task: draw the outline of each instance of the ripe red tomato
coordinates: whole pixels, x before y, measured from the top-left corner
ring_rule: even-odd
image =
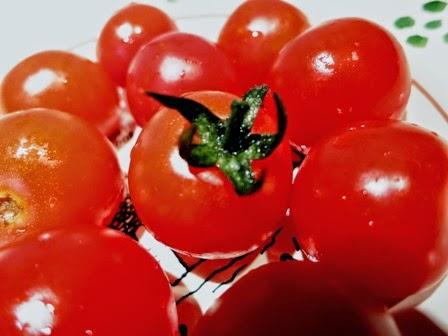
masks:
[[[153,91],[173,95],[179,95],[186,92],[202,90],[217,90],[235,93],[236,79],[233,68],[226,56],[212,43],[199,36],[183,33],[169,33],[156,38],[142,48],[136,55],[130,66],[127,78],[127,97],[131,111],[139,125],[143,126],[160,108],[160,104],[153,99],[145,95],[145,91]]]
[[[20,335],[107,335],[111,336],[134,335],[176,335],[177,321],[174,300],[166,277],[154,258],[136,243],[120,233],[111,230],[86,227],[63,228],[38,234],[0,250],[0,277],[2,281],[0,296],[0,305],[2,309],[0,316],[0,334],[9,336]]]
[[[76,55],[62,51],[47,51],[32,55],[15,66],[4,78],[1,90],[1,94],[5,112],[13,112],[37,107],[61,110],[81,117],[98,127],[103,134],[110,136],[117,132],[119,125],[119,100],[117,90],[100,65]]]
[[[282,49],[274,65],[268,82],[283,99],[290,118],[289,128],[291,140],[298,145],[312,146],[317,140],[338,128],[346,126],[351,122],[375,119],[401,118],[409,97],[411,84],[411,79],[406,59],[402,47],[392,35],[379,26],[363,19],[353,18],[345,18],[328,22],[297,37]]]
[[[391,306],[413,295],[417,297],[436,286],[447,272],[448,266],[448,146],[437,136],[419,127],[397,121],[376,121],[357,125],[337,135],[327,138],[312,148],[299,171],[294,186],[291,210],[296,232],[302,249],[310,258],[337,272],[352,286],[356,286],[367,295]]]
[[[192,144],[185,149],[180,148],[180,143],[185,141],[192,129],[192,125],[175,110],[163,108],[156,115],[145,127],[132,151],[129,178],[130,193],[137,212],[143,223],[159,240],[174,249],[198,257],[216,259],[229,258],[244,254],[262,244],[279,224],[284,216],[288,204],[291,185],[291,157],[287,139],[283,140],[269,156],[254,161],[245,159],[248,152],[237,147],[230,150],[226,146],[230,144],[239,146],[246,142],[247,138],[236,140],[240,137],[216,136],[216,132],[221,132],[225,129],[213,124],[206,126],[202,123],[205,116],[201,114],[200,123],[194,123],[205,132],[201,135],[202,148]],[[212,91],[190,93],[185,96],[206,106],[213,112],[209,118],[216,118],[221,126],[221,118],[229,116],[231,104],[237,97],[227,93]],[[214,160],[211,164],[203,163],[205,167],[191,166],[183,153],[191,147],[201,149]],[[262,109],[252,132],[275,132],[276,125]],[[246,131],[245,127],[234,127],[232,131]],[[191,160],[194,153],[201,157],[202,153],[198,151],[189,153]],[[220,147],[215,151],[215,139]],[[224,134],[231,135],[228,127]],[[262,153],[257,150],[251,154]],[[257,135],[250,133],[255,139]],[[227,143],[223,147],[221,141]]]
[[[0,245],[32,231],[48,227],[85,224],[103,226],[109,223],[123,197],[123,181],[117,158],[111,145],[99,131],[80,118],[58,111],[42,109],[33,109],[26,111],[16,112],[0,118]]]
[[[115,13],[108,21],[103,28],[100,35],[97,46],[97,55],[99,62],[105,69],[111,78],[120,86],[125,86],[126,82],[126,76],[129,65],[137,52],[142,46],[154,38],[164,33],[177,30],[175,23],[166,14],[156,7],[144,4],[132,3]]]
[[[391,316],[380,307],[360,305],[335,283],[331,277],[321,271],[315,264],[290,261],[288,262],[270,263],[252,271],[241,279],[223,294],[200,321],[196,329],[195,336],[206,336],[210,335],[219,336],[243,336],[252,335],[263,336],[280,335],[285,336],[308,335],[374,335],[379,336],[400,335]]]
[[[180,302],[176,305],[178,316],[178,322],[179,336],[191,336],[198,322],[202,316],[202,312],[200,307],[197,301],[193,296],[189,296]],[[189,292],[188,288],[181,282],[172,287],[173,294],[176,301],[181,298]],[[177,279],[172,275],[168,273],[168,278],[172,284]]]
[[[237,72],[239,82],[243,92],[252,87],[266,82],[266,77],[280,50],[286,43],[309,27],[308,19],[301,11],[292,5],[278,0],[250,0],[242,3],[229,17],[221,31],[218,40],[218,47],[222,49],[233,63]]]

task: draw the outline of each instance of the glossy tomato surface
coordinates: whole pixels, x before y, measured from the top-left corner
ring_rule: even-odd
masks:
[[[266,77],[280,50],[285,44],[309,27],[308,19],[299,9],[288,3],[277,0],[250,0],[242,3],[229,17],[220,33],[217,44],[229,57],[236,69],[239,83],[243,92],[255,85],[259,85],[266,82]]]
[[[163,108],[145,127],[132,151],[129,178],[130,193],[138,214],[145,226],[154,234],[157,239],[174,249],[191,255],[216,259],[234,257],[255,249],[265,241],[283,219],[288,204],[291,185],[291,157],[288,143],[286,139],[269,157],[252,163],[254,170],[264,170],[265,174],[263,183],[258,191],[246,196],[238,195],[229,179],[217,168],[199,168],[190,166],[179,154],[179,138],[190,124],[175,110]],[[230,94],[213,91],[190,93],[185,96],[203,104],[220,117],[227,117],[230,111],[230,103],[238,98]],[[275,132],[277,125],[261,111],[255,124],[254,132]]]
[[[0,245],[32,231],[50,227],[73,225],[89,225],[104,226],[109,223],[123,197],[123,181],[117,158],[110,143],[96,128],[79,118],[63,112],[44,109],[34,109],[26,111],[16,112],[0,118]]]
[[[278,92],[284,101],[290,120],[289,127],[291,140],[298,145],[312,146],[318,140],[338,128],[343,127],[352,122],[374,119],[401,118],[410,94],[411,79],[406,59],[402,48],[393,36],[377,24],[358,18],[344,18],[325,23],[295,38],[283,48],[274,64],[268,83]]]
[[[207,90],[218,90],[228,92],[236,92],[236,79],[232,65],[223,52],[218,49],[216,45],[199,36],[185,33],[170,33],[160,36],[144,46],[136,55],[130,66],[127,79],[127,97],[131,111],[139,125],[142,126],[156,113],[160,106],[155,100],[145,95],[145,91],[151,91],[173,95],[179,95],[190,91]]]
[[[287,336],[312,335],[321,336],[332,335],[357,336],[378,335],[376,336],[400,335],[391,316],[385,312],[383,308],[371,306],[361,306],[339,287],[329,275],[322,272],[317,265],[300,262],[290,261],[286,262],[268,264],[252,271],[241,279],[221,296],[215,304],[209,310],[197,326],[195,336],[206,336],[210,335],[219,336],[245,336],[249,335],[266,336],[278,335]]]
[[[177,324],[174,300],[166,277],[160,267],[151,255],[126,236],[108,229],[80,227],[75,229],[71,228],[63,228],[28,237],[23,241],[0,250],[0,277],[2,281],[0,296],[0,305],[2,309],[0,316],[0,334],[11,336],[16,335],[27,336],[53,335],[57,336],[80,335],[116,336],[129,335],[175,335]]]
[[[93,124],[106,136],[112,136],[119,127],[118,106],[119,102],[117,89],[101,66],[95,63],[74,54],[63,51],[46,51],[32,55],[16,65],[5,77],[1,89],[1,99],[5,112],[11,112],[33,108],[46,108],[64,111],[81,117]]]
[[[202,312],[200,307],[194,296],[191,295],[185,298],[183,297],[189,293],[189,289],[181,282],[178,282],[176,278],[172,275],[168,273],[168,277],[171,283],[175,283],[172,287],[173,294],[176,301],[176,305],[178,316],[178,322],[179,336],[191,336],[198,322],[202,316]],[[177,301],[181,299],[178,303]]]
[[[378,121],[358,125],[324,140],[312,148],[299,171],[294,185],[292,205],[291,209],[296,232],[302,248],[311,260],[318,261],[335,271],[353,286],[357,287],[367,295],[391,306],[413,295],[420,297],[426,291],[431,291],[442,280],[448,269],[448,147],[437,135],[416,126],[398,121]]]
[[[145,4],[132,3],[113,15],[107,22],[101,31],[97,45],[97,56],[100,64],[104,67],[111,78],[119,85],[124,87],[126,83],[126,76],[129,65],[138,50],[147,42],[161,34],[172,31],[177,30],[175,23],[162,11],[155,7]]]

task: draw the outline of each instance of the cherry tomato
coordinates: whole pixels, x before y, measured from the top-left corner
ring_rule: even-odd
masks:
[[[244,91],[255,85],[266,83],[266,77],[280,50],[286,43],[309,27],[308,19],[299,9],[283,1],[275,0],[250,0],[242,3],[229,17],[221,31],[218,40],[218,47],[222,49],[233,63],[237,72],[240,85]]]
[[[117,89],[104,71],[101,66],[79,56],[63,51],[46,51],[32,55],[15,66],[5,77],[1,90],[1,94],[5,112],[12,112],[39,107],[64,111],[81,117],[98,127],[103,134],[110,136],[117,132],[119,125],[119,102]]]
[[[206,90],[217,90],[231,92],[235,92],[236,80],[233,68],[226,56],[212,43],[199,36],[183,33],[169,33],[156,38],[142,48],[136,55],[130,66],[127,78],[127,97],[131,111],[139,125],[143,126],[157,111],[160,107],[159,103],[145,95],[145,91],[154,91],[167,94],[178,95],[191,91]]]
[[[201,258],[220,259],[234,257],[254,250],[264,242],[283,219],[288,204],[291,185],[291,158],[288,141],[285,137],[268,157],[251,162],[239,160],[248,154],[246,150],[232,149],[232,155],[225,146],[215,149],[213,141],[220,142],[223,138],[214,136],[213,130],[230,114],[230,106],[237,97],[227,93],[212,91],[189,93],[185,97],[200,103],[212,111],[210,119],[217,118],[217,125],[211,124],[195,123],[196,127],[205,127],[211,132],[205,131],[201,136],[204,153],[211,153],[212,164],[201,167],[192,164],[183,156],[179,141],[184,142],[186,134],[192,130],[192,125],[175,110],[163,108],[156,115],[144,128],[131,154],[129,177],[130,194],[137,212],[143,223],[155,236],[158,240],[178,251]],[[261,132],[275,132],[277,125],[261,107],[252,135]],[[232,137],[227,137],[230,143],[239,145],[247,140],[237,141]],[[237,126],[233,130],[241,130],[245,127]],[[205,116],[200,114],[201,123]],[[250,188],[245,187],[250,180]]]
[[[226,259],[217,259],[213,260],[207,259],[201,259],[186,255],[182,255],[181,257],[186,264],[189,265],[189,271],[194,274],[204,279],[218,283],[222,283],[236,280],[241,273],[252,264],[255,259],[259,256],[259,252],[257,250],[236,258]]]
[[[0,334],[10,336],[59,335],[106,335],[110,336],[135,335],[176,335],[177,321],[174,300],[166,277],[154,258],[137,244],[122,234],[112,230],[87,227],[77,228],[61,228],[31,236],[0,251],[0,277],[2,281],[2,289],[0,293],[0,305],[2,309],[0,316]]]
[[[221,336],[243,336],[252,335],[263,336],[280,335],[285,336],[308,335],[375,335],[380,336],[399,335],[398,331],[391,316],[384,311],[381,307],[369,306],[362,307],[342,289],[338,287],[331,277],[324,273],[315,264],[290,261],[288,262],[270,263],[252,271],[241,279],[223,294],[200,321],[197,327],[195,336],[204,336],[208,335]]]
[[[175,23],[163,12],[157,8],[149,5],[143,4],[132,3],[120,10],[111,17],[103,28],[100,35],[97,46],[97,55],[99,62],[105,69],[111,78],[120,86],[125,86],[126,82],[126,74],[130,63],[137,52],[142,46],[154,38],[164,33],[177,30]]]
[[[0,245],[32,231],[50,227],[84,224],[102,226],[109,224],[123,197],[123,182],[116,155],[108,140],[96,129],[91,125],[79,118],[63,112],[44,109],[34,109],[26,111],[16,112],[0,118]]]
[[[202,316],[202,312],[200,307],[194,296],[190,296],[177,303],[178,323],[178,327],[180,336],[191,336],[198,322]],[[180,282],[173,286],[172,289],[176,302],[177,301],[189,292],[188,288],[181,282]],[[171,283],[176,282],[176,277],[168,273],[168,277]]]
[[[296,233],[300,240],[300,246],[311,260],[318,261],[341,275],[348,284],[357,287],[367,295],[391,306],[413,295],[418,295],[431,290],[441,281],[448,269],[448,176],[448,146],[436,135],[419,127],[398,121],[374,121],[357,125],[332,137],[325,139],[312,148],[299,171],[294,186],[291,210]]]
[[[283,99],[290,118],[289,128],[291,140],[298,145],[312,146],[317,140],[338,128],[346,126],[351,122],[373,119],[399,119],[402,115],[410,94],[411,80],[407,62],[402,48],[392,35],[379,26],[363,19],[353,18],[345,18],[328,22],[297,37],[282,49],[274,65],[268,82]]]
[[[414,309],[404,311],[394,315],[394,318],[400,330],[402,336],[447,336],[448,332],[443,330],[442,327],[438,326],[435,322],[423,313]]]

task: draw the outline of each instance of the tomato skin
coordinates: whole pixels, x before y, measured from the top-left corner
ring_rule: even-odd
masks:
[[[123,197],[123,181],[117,158],[111,145],[105,137],[94,127],[78,117],[59,111],[43,109],[32,109],[10,114],[0,119],[0,246],[7,242],[18,238],[33,231],[52,227],[84,224],[102,226],[109,224]]]
[[[116,132],[119,127],[119,101],[117,89],[100,65],[76,55],[63,51],[46,51],[32,55],[16,65],[4,78],[1,90],[2,101],[5,112],[12,112],[34,108],[46,108],[64,111],[81,117],[93,124],[105,135],[109,136]]]
[[[262,336],[280,335],[285,336],[308,335],[375,335],[379,336],[394,335],[399,335],[398,331],[391,316],[380,307],[370,306],[361,307],[353,298],[335,283],[331,276],[321,271],[316,264],[290,261],[267,264],[252,271],[242,278],[222,295],[212,307],[206,313],[197,326],[195,336],[213,335],[218,336],[230,335],[235,336],[257,335]]]
[[[196,299],[191,295],[180,302],[176,304],[177,311],[178,315],[178,321],[180,336],[191,335],[198,322],[202,316],[202,312],[200,307]],[[174,295],[175,300],[177,301],[189,292],[188,288],[181,282],[172,287],[172,291]],[[172,283],[176,281],[176,277],[170,274],[167,274],[170,281]]]
[[[378,121],[360,124],[322,141],[312,148],[300,169],[294,184],[291,210],[296,233],[303,251],[311,258],[340,274],[351,286],[355,286],[366,295],[392,306],[413,295],[417,298],[426,291],[430,291],[444,276],[448,269],[448,210],[446,206],[448,199],[448,145],[434,134],[416,126],[398,121]]]
[[[152,39],[164,33],[177,30],[174,21],[158,8],[144,4],[131,3],[114,14],[107,22],[101,31],[97,46],[97,55],[99,63],[103,66],[111,78],[120,86],[124,87],[126,83],[126,76],[129,65],[137,52],[141,47]]]
[[[325,23],[295,38],[282,49],[272,69],[268,83],[283,99],[290,118],[289,128],[291,140],[298,145],[312,146],[321,138],[338,129],[356,121],[370,120],[397,119],[402,117],[410,94],[411,78],[406,58],[403,49],[395,38],[381,27],[364,19],[352,18],[344,18]]]
[[[252,87],[266,82],[266,77],[280,50],[286,43],[309,27],[308,19],[299,9],[285,2],[277,0],[250,0],[242,3],[229,17],[220,33],[217,44],[228,56],[234,65],[237,72],[239,81],[243,92]]]
[[[121,234],[112,230],[80,226],[76,228],[62,228],[27,237],[25,240],[0,250],[0,277],[2,281],[2,291],[0,291],[0,303],[2,310],[0,317],[0,334],[5,335],[49,335],[77,335],[175,335],[177,324],[174,301],[167,278],[153,257],[132,240]],[[138,285],[138,290],[133,290],[128,287]]]
[[[281,221],[288,205],[291,185],[291,160],[289,146],[286,138],[269,158],[252,162],[254,171],[265,169],[266,175],[261,189],[250,195],[239,196],[228,178],[217,168],[192,168],[179,154],[179,137],[190,124],[175,111],[163,107],[146,125],[132,151],[129,178],[130,193],[138,215],[148,230],[153,233],[158,240],[176,250],[193,256],[212,259],[224,259],[244,254],[255,249],[265,241]],[[188,93],[186,97],[200,102],[221,118],[227,117],[230,112],[230,103],[238,97],[226,93],[211,91]],[[260,111],[254,132],[275,132],[275,124]],[[198,237],[208,237],[203,240]]]
[[[131,111],[139,125],[143,126],[157,111],[160,107],[159,103],[145,95],[145,91],[151,91],[178,96],[186,92],[204,90],[216,90],[228,92],[236,92],[236,78],[233,68],[226,56],[212,43],[201,37],[195,35],[183,33],[169,33],[158,37],[147,44],[137,53],[130,66],[127,78],[127,97]]]

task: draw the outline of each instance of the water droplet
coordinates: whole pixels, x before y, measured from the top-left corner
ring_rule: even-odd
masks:
[[[54,208],[54,206],[55,206],[57,202],[57,198],[53,196],[51,196],[48,201],[49,206],[50,208]]]
[[[372,227],[374,225],[374,221],[372,220],[371,219],[368,223],[369,227]]]
[[[93,331],[91,330],[86,330],[85,333],[85,335],[90,336],[94,335],[93,334]]]
[[[343,200],[347,200],[347,197],[348,196],[344,195],[340,198]]]

